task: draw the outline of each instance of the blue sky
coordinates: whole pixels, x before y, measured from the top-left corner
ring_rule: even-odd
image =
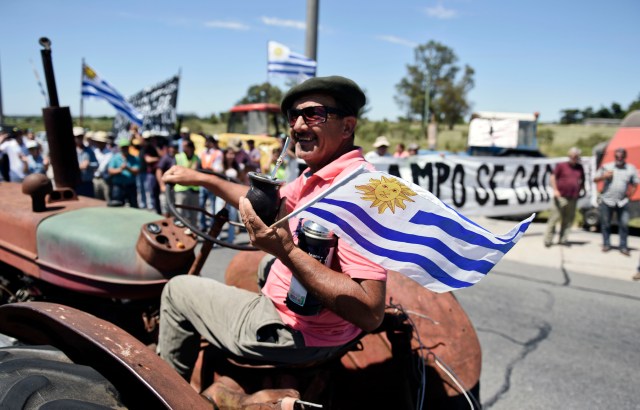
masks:
[[[475,111],[541,112],[541,122],[557,121],[560,109],[608,106],[616,101],[625,108],[640,95],[640,0],[581,1],[413,0],[319,0],[318,76],[339,74],[354,79],[367,92],[372,120],[395,119],[404,113],[395,101],[395,85],[407,74],[406,65],[414,63],[413,47],[435,39],[455,50],[461,66],[468,64],[476,70],[475,87],[468,96]],[[33,74],[32,60],[44,83],[38,38],[50,37],[60,103],[70,107],[73,116],[79,115],[81,60],[85,61],[126,97],[182,71],[177,111],[205,115],[226,111],[245,95],[249,86],[267,81],[267,41],[272,40],[285,44],[297,53],[305,53],[306,0],[184,1],[89,0],[1,0],[0,5],[0,67],[4,115],[40,114],[44,101]],[[90,99],[84,103],[85,115],[115,115],[115,111],[104,101]],[[280,79],[273,84],[284,85]]]

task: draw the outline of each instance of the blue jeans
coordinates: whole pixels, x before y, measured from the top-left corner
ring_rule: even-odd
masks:
[[[145,184],[146,177],[147,173],[140,171],[136,177],[136,183],[137,191],[139,195],[139,203],[141,208],[146,209],[147,207],[147,194]]]
[[[603,237],[603,246],[610,246],[611,221],[613,213],[616,212],[618,219],[618,230],[620,238],[620,244],[619,246],[620,250],[628,250],[627,242],[629,217],[628,204],[621,207],[611,207],[603,203],[600,203],[599,207],[601,223],[601,229]]]
[[[203,187],[200,187],[199,196],[199,207],[206,210],[206,204],[209,199],[211,206],[211,213],[215,215],[216,210],[215,209],[216,197],[214,194]],[[199,222],[199,226],[201,230],[206,231],[213,223],[204,213],[200,213]]]
[[[238,221],[238,209],[234,207],[231,205],[226,205],[226,209],[228,210],[229,214],[229,222],[233,221],[236,222]],[[236,227],[230,223],[228,223],[227,238],[227,242],[232,243],[234,242],[235,238],[235,233]]]
[[[129,203],[130,207],[134,208],[138,208],[137,195],[137,191],[136,184],[123,185],[119,184],[113,184],[111,194],[111,202],[120,202],[124,207],[125,201]]]

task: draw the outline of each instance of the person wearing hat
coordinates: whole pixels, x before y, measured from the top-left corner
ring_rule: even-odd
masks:
[[[369,152],[364,156],[368,160],[374,160],[378,158],[384,157],[388,157],[392,156],[388,153],[388,149],[390,145],[388,139],[384,136],[380,136],[375,139],[373,146],[375,150]]]
[[[49,160],[41,155],[41,151],[40,146],[38,142],[32,139],[27,139],[25,143],[25,147],[28,151],[28,155],[24,156],[27,166],[27,174],[39,173],[46,175],[47,170],[49,165]]]
[[[180,167],[172,167],[163,178],[167,182],[204,186],[234,206],[239,206],[240,214],[252,244],[264,251],[266,256],[258,269],[258,276],[266,280],[260,294],[228,286],[212,279],[186,275],[176,276],[165,285],[161,301],[158,351],[161,356],[188,381],[197,356],[201,337],[223,353],[278,364],[304,363],[329,357],[340,351],[365,331],[372,331],[380,325],[384,315],[386,270],[363,257],[341,240],[338,240],[332,266],[325,266],[297,246],[297,237],[293,234],[302,221],[295,217],[276,227],[270,227],[258,217],[246,196],[249,187]],[[358,85],[350,79],[338,76],[311,78],[289,90],[282,100],[281,109],[288,119],[290,138],[296,154],[308,166],[301,176],[278,191],[281,201],[279,217],[283,216],[339,181],[347,174],[362,165],[369,169],[374,167],[365,161],[360,148],[355,145],[355,131],[359,111],[365,105],[366,97]],[[293,277],[319,302],[313,310],[301,314],[293,301],[286,302]],[[295,288],[291,290],[302,296],[303,290]]]
[[[94,131],[91,136],[91,141],[94,147],[94,154],[98,162],[98,167],[94,174],[93,182],[95,198],[103,200],[110,201],[110,180],[108,170],[109,163],[114,153],[113,149],[109,145],[110,141],[107,132],[103,131]]]
[[[108,206],[124,206],[127,202],[131,208],[138,208],[136,177],[139,171],[140,167],[139,159],[135,156],[131,155],[129,151],[131,143],[128,139],[124,138],[118,141],[119,153],[114,154],[109,163],[108,167],[108,171],[111,181],[111,199]]]
[[[22,130],[14,127],[13,129],[1,132],[0,135],[0,153],[3,157],[3,161],[8,161],[7,169],[3,169],[3,179],[7,179],[12,182],[22,182],[22,181],[26,175],[28,168],[24,158],[26,152],[26,148],[24,148],[23,135]]]
[[[98,162],[94,153],[84,142],[85,133],[85,129],[81,127],[73,127],[77,158],[80,171],[80,183],[75,188],[76,194],[93,198],[95,196],[93,184],[93,178],[98,166]]]
[[[412,143],[408,145],[407,149],[409,156],[417,156],[420,148],[418,144],[416,143]]]

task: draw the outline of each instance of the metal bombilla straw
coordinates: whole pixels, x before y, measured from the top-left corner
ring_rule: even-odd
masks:
[[[276,174],[278,170],[284,161],[284,157],[286,154],[287,149],[290,141],[290,136],[285,139],[281,153],[276,162],[270,176],[271,179],[274,180],[276,179]]]

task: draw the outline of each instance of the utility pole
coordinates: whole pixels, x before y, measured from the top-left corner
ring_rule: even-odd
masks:
[[[319,0],[307,0],[306,40],[306,56],[311,59],[317,62],[317,42],[318,20]]]

